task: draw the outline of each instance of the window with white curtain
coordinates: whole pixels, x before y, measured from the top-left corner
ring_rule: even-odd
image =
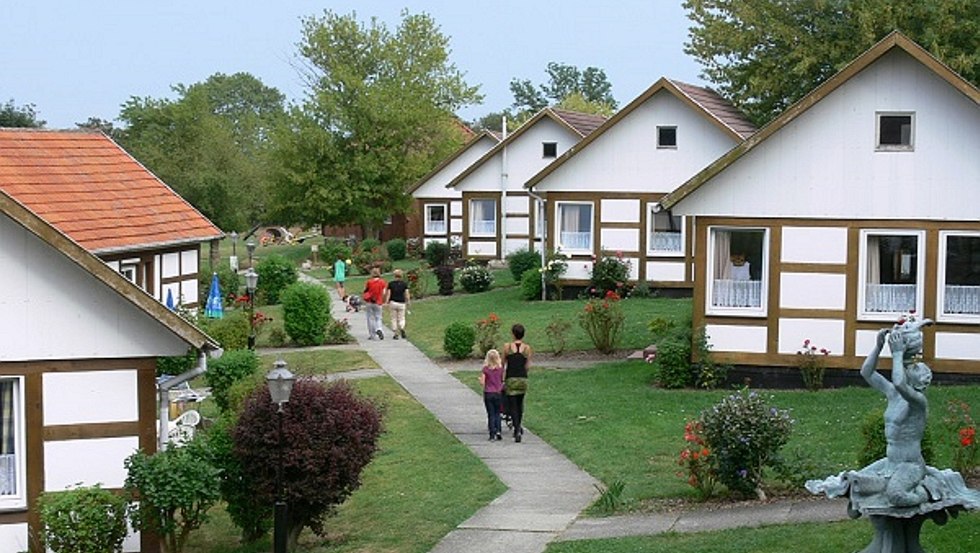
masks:
[[[713,312],[750,313],[755,314],[764,312],[766,296],[766,276],[768,262],[767,229],[719,228],[710,228],[710,253],[708,287],[709,308]]]
[[[25,450],[23,432],[24,414],[23,410],[22,377],[0,377],[0,508],[22,506],[26,504],[25,486]]]
[[[675,216],[666,210],[655,211],[654,206],[657,204],[650,204],[648,210],[648,241],[647,248],[650,253],[657,254],[683,254],[684,248],[683,217]]]
[[[860,296],[862,315],[872,318],[889,318],[921,308],[921,253],[923,236],[921,232],[892,230],[880,231],[871,230],[862,232],[861,257],[861,278]]]
[[[425,211],[425,233],[442,235],[446,233],[447,227],[446,206],[443,204],[427,204]]]
[[[558,202],[556,211],[557,215],[558,244],[563,252],[586,252],[591,253],[593,249],[593,204],[586,203]]]
[[[493,199],[475,199],[470,201],[469,220],[470,218],[470,236],[496,236],[496,201]]]
[[[940,233],[941,256],[940,260],[940,317],[946,319],[975,319],[980,317],[980,234],[976,233],[950,231]]]

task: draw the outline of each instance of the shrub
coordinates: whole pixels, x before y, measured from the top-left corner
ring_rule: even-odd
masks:
[[[430,282],[430,277],[427,263],[423,261],[418,267],[408,270],[405,275],[406,281],[408,282],[411,299],[421,299],[427,296]]]
[[[548,324],[545,329],[546,336],[555,356],[561,356],[565,350],[567,343],[567,334],[571,327],[571,322],[554,315]]]
[[[694,366],[694,377],[695,383],[699,388],[712,389],[716,388],[725,383],[729,369],[729,365],[720,365],[714,361],[709,340],[710,338],[707,334],[704,325],[698,331],[696,344],[698,352],[698,361]]]
[[[242,540],[246,544],[255,542],[264,536],[272,526],[272,505],[254,493],[252,482],[245,477],[245,471],[241,461],[234,454],[234,441],[232,435],[237,416],[226,415],[219,418],[203,437],[210,462],[220,470],[220,479],[219,488],[231,521],[241,530]],[[240,405],[244,397],[236,401]],[[241,388],[241,382],[234,387]]]
[[[324,343],[329,344],[343,344],[352,342],[354,340],[350,333],[350,324],[348,318],[338,319],[331,318],[326,326],[325,333]]]
[[[527,271],[523,274],[520,282],[521,290],[521,296],[524,300],[533,301],[541,299],[542,291],[541,275],[539,271],[536,270],[532,271]]]
[[[287,344],[288,337],[285,331],[282,327],[275,327],[270,329],[268,337],[268,344],[272,347],[282,347]]]
[[[825,357],[829,354],[829,350],[822,348],[818,349],[809,339],[805,339],[801,349],[797,351],[797,356],[796,360],[797,366],[800,370],[804,385],[807,390],[814,391],[821,389],[823,385],[825,366]]]
[[[684,439],[686,443],[679,456],[678,463],[683,469],[678,475],[683,478],[697,491],[699,499],[703,501],[709,498],[713,495],[717,479],[716,471],[712,462],[712,454],[704,437],[702,424],[698,421],[688,421],[685,426]]]
[[[754,494],[761,499],[766,499],[761,487],[764,467],[772,465],[779,451],[789,439],[793,423],[788,411],[778,409],[769,405],[764,397],[754,391],[743,389],[726,397],[713,407],[702,412],[699,418],[707,448],[712,452],[714,466],[719,480],[733,492],[745,495]]]
[[[878,460],[886,457],[887,442],[884,425],[884,410],[879,408],[870,411],[866,414],[862,422],[860,431],[864,442],[862,448],[858,454],[858,464],[862,467],[869,465]],[[931,463],[933,459],[933,441],[928,425],[924,432],[921,444],[921,453],[926,463]]]
[[[495,313],[491,312],[488,317],[478,320],[475,325],[475,332],[477,343],[480,349],[481,355],[485,355],[491,349],[495,349],[499,340],[499,336],[501,323],[499,318]]]
[[[407,254],[407,245],[405,240],[400,238],[396,238],[386,242],[385,247],[389,257],[393,261],[397,261],[405,259]]]
[[[948,400],[946,407],[947,412],[943,419],[947,439],[953,451],[952,465],[955,470],[965,475],[969,474],[977,465],[979,444],[976,438],[976,425],[971,414],[971,406],[963,401]]]
[[[208,510],[220,499],[219,484],[219,472],[208,460],[200,439],[195,439],[182,447],[170,447],[151,456],[139,451],[127,458],[124,464],[127,472],[124,486],[134,503],[130,513],[130,521],[134,529],[153,533],[160,536],[164,553],[181,553],[190,533],[208,520]]]
[[[369,251],[382,245],[381,241],[377,239],[373,238],[366,238],[357,245],[357,250],[362,250]]]
[[[251,331],[247,312],[242,309],[226,311],[222,319],[202,319],[200,324],[203,330],[220,343],[225,350],[246,349],[248,342],[248,337]]]
[[[382,414],[374,404],[358,395],[348,383],[340,381],[325,386],[310,379],[300,379],[294,384],[288,405],[280,414],[272,402],[267,387],[260,388],[247,399],[233,432],[234,454],[242,465],[242,477],[250,483],[256,500],[271,505],[276,497],[276,467],[282,458],[282,482],[288,507],[287,531],[289,550],[294,550],[300,530],[307,527],[320,536],[324,535],[323,519],[361,485],[361,473],[376,453],[378,439],[382,432]],[[283,436],[281,457],[277,437],[280,423]]]
[[[377,240],[369,239],[363,242],[354,252],[352,260],[354,265],[361,274],[369,274],[372,268],[377,268],[383,273],[390,272],[392,268],[392,263],[385,250],[379,245],[373,245],[370,249],[365,246],[377,243]]]
[[[342,240],[335,238],[325,238],[323,247],[320,250],[320,259],[329,266],[332,274],[332,264],[338,259],[351,259],[353,255],[352,249]]]
[[[475,343],[476,335],[475,331],[473,327],[462,322],[454,322],[445,328],[443,347],[447,355],[454,359],[463,359],[468,358],[471,354]]]
[[[562,300],[562,285],[561,280],[567,271],[568,267],[567,261],[567,257],[559,251],[555,251],[548,254],[545,265],[540,270],[544,277],[544,284],[554,293],[550,295],[555,299]]]
[[[115,553],[121,550],[123,542],[128,532],[126,523],[127,501],[122,497],[102,488],[98,484],[91,487],[78,487],[66,491],[42,493],[38,500],[38,506],[44,543],[53,553]]]
[[[221,357],[208,361],[208,370],[204,374],[205,382],[211,389],[212,397],[221,412],[228,412],[230,407],[228,392],[235,383],[248,377],[258,371],[259,365],[259,359],[253,351],[247,349],[227,350]]]
[[[219,263],[213,270],[213,272],[201,271],[198,277],[199,283],[198,290],[199,296],[198,300],[200,305],[205,305],[211,287],[212,274],[216,273],[218,277],[220,289],[224,297],[225,306],[236,297],[243,283],[239,274],[226,263]],[[175,301],[179,299],[174,297]]]
[[[258,263],[256,269],[259,276],[257,290],[259,297],[263,299],[264,303],[272,305],[279,303],[279,296],[285,288],[297,281],[298,275],[296,267],[285,258],[279,255],[271,255]]]
[[[282,294],[284,329],[291,339],[300,346],[320,345],[324,342],[325,330],[328,323],[331,319],[330,310],[330,300],[325,288],[317,284],[298,282],[289,286]]]
[[[493,283],[494,279],[493,275],[488,268],[477,264],[466,266],[461,270],[459,276],[460,283],[464,290],[469,293],[476,293],[483,292],[489,289]]]
[[[156,372],[157,376],[168,375],[179,375],[193,368],[197,361],[197,352],[192,348],[183,356],[161,357],[157,357],[156,362]]]
[[[520,282],[524,274],[528,271],[537,269],[541,267],[541,258],[539,254],[526,248],[522,248],[507,255],[506,260],[515,282]]]
[[[438,241],[432,241],[425,248],[425,258],[431,267],[437,267],[445,265],[449,262],[450,256],[450,248],[448,244]]]
[[[424,251],[422,247],[422,240],[417,237],[413,237],[406,240],[406,244],[407,256],[413,259],[421,259],[424,255]]]
[[[605,354],[610,354],[617,348],[620,342],[625,324],[625,316],[619,303],[620,297],[613,292],[609,292],[606,297],[600,300],[594,299],[587,301],[583,309],[579,314],[579,323],[589,336],[597,350]]]
[[[439,294],[447,296],[453,294],[455,285],[454,279],[455,273],[455,269],[449,265],[439,265],[434,268],[433,271],[437,279]]]
[[[629,297],[632,287],[629,282],[631,263],[624,260],[621,252],[617,252],[614,256],[610,256],[605,254],[594,263],[591,273],[591,282],[589,292],[592,297],[604,297],[610,291],[615,293],[621,297]]]
[[[690,360],[691,354],[690,342],[679,339],[675,339],[659,343],[654,363],[654,381],[656,385],[668,389],[676,389],[688,387],[693,383],[693,374]]]

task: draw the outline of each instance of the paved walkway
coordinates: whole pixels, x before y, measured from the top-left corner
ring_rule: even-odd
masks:
[[[484,553],[488,551],[506,551],[510,553],[542,553],[548,542],[678,532],[694,532],[728,528],[809,521],[845,520],[846,504],[829,501],[778,502],[750,507],[576,520],[580,513],[596,499],[599,482],[525,428],[523,443],[517,444],[509,436],[500,442],[487,442],[486,419],[481,396],[454,378],[448,369],[439,366],[406,340],[393,340],[389,330],[384,340],[368,340],[364,312],[348,313],[331,288],[333,316],[350,319],[352,336],[373,359],[493,471],[509,489],[444,537],[429,553]]]

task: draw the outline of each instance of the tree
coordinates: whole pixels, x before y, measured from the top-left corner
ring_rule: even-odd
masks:
[[[75,124],[77,128],[90,130],[99,131],[111,138],[116,139],[120,137],[121,133],[120,129],[117,129],[111,121],[105,120],[98,117],[91,116],[84,122]]]
[[[581,71],[578,67],[551,61],[547,66],[548,82],[535,87],[530,80],[511,79],[510,87],[514,100],[513,107],[518,110],[520,118],[524,120],[550,104],[558,104],[573,96],[580,98],[597,113],[613,113],[618,105],[611,92],[611,85],[602,69],[590,66]]]
[[[27,104],[20,107],[16,106],[12,98],[5,104],[0,104],[0,127],[19,128],[43,128],[47,121],[37,119],[36,109],[34,104]]]
[[[119,119],[127,125],[117,138],[133,155],[221,228],[243,230],[264,219],[269,178],[269,160],[274,129],[283,122],[285,115],[283,94],[246,73],[227,75],[216,73],[203,82],[187,86],[180,84],[173,87],[178,99],[130,98],[124,105]]]
[[[371,402],[358,396],[347,382],[340,381],[326,386],[306,378],[296,382],[282,414],[277,413],[277,405],[272,404],[267,385],[260,388],[247,399],[233,432],[234,455],[239,460],[243,478],[250,483],[252,493],[248,501],[258,504],[271,505],[276,497],[276,472],[280,459],[277,424],[281,415],[283,443],[281,474],[288,508],[287,522],[289,549],[293,551],[300,531],[307,526],[321,536],[324,531],[324,519],[360,485],[360,474],[376,452],[378,439],[382,431],[381,413]]]
[[[693,24],[685,52],[695,57],[703,67],[702,75],[759,124],[764,124],[839,70],[891,31],[898,29],[920,44],[975,85],[980,77],[980,4],[974,0],[924,0],[916,2],[895,0],[686,0],[684,5]]]
[[[289,127],[279,136],[278,177],[273,200],[277,217],[285,222],[332,225],[358,224],[377,229],[391,214],[408,212],[412,201],[405,189],[463,143],[463,133],[454,113],[458,108],[481,100],[477,88],[467,85],[461,72],[449,60],[449,41],[429,15],[402,13],[402,21],[393,32],[373,18],[367,26],[357,21],[354,14],[338,15],[328,11],[323,16],[304,19],[300,51],[308,86],[307,99],[301,109],[292,110]]]

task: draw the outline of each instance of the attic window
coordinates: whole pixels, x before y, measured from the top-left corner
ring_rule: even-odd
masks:
[[[664,149],[677,149],[677,126],[657,126],[657,148]]]
[[[542,157],[547,159],[550,158],[557,158],[557,142],[542,142]]]
[[[913,151],[914,144],[913,137],[914,113],[877,113],[877,151]]]

